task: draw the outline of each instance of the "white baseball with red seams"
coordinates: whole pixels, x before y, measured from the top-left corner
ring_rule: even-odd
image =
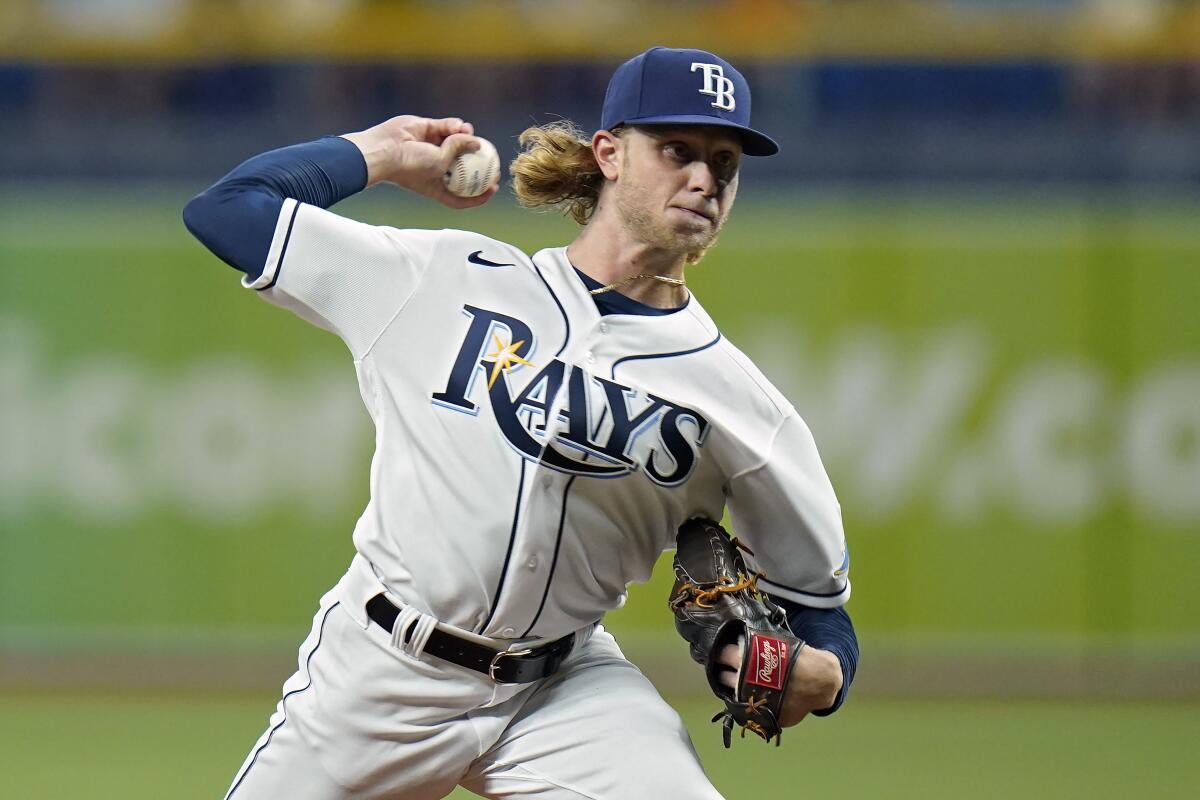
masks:
[[[445,174],[444,179],[447,190],[460,197],[475,197],[481,195],[497,181],[500,175],[500,162],[498,153],[494,145],[488,140],[479,138],[480,146],[478,150],[458,154]]]

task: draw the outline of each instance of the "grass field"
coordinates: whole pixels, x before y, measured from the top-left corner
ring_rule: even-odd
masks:
[[[786,733],[781,749],[754,740],[736,741],[732,751],[723,751],[717,726],[707,724],[714,703],[706,698],[680,698],[674,703],[686,719],[710,777],[727,798],[796,797],[879,798],[1081,798],[1194,798],[1200,774],[1194,751],[1200,736],[1200,705],[915,702],[862,699],[834,718],[807,721]],[[98,695],[85,693],[21,694],[0,693],[0,747],[4,798],[121,798],[125,800],[219,798],[264,725],[274,697],[219,693]],[[460,789],[452,798],[473,797]]]

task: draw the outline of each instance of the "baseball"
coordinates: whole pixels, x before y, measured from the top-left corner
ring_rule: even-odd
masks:
[[[452,163],[444,176],[444,182],[449,192],[462,197],[475,197],[484,193],[497,179],[500,173],[500,162],[498,153],[494,145],[485,139],[480,139],[481,145],[477,151],[460,153]]]

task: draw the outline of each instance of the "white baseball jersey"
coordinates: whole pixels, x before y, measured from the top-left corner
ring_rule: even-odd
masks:
[[[754,551],[753,565],[768,573],[761,585],[773,594],[815,607],[838,607],[851,593],[839,506],[805,422],[744,355],[725,339],[694,296],[682,310],[662,315],[601,315],[561,247],[528,256],[513,246],[471,232],[404,230],[366,225],[290,199],[284,203],[264,271],[244,284],[341,337],[354,357],[361,394],[377,431],[368,504],[354,531],[354,544],[396,598],[450,626],[498,639],[553,639],[592,623],[623,602],[628,583],[645,580],[683,521],[698,514],[720,519],[727,504],[735,533]]]

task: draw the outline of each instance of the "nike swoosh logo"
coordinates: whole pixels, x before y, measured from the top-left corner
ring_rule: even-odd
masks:
[[[494,262],[482,257],[482,250],[471,253],[467,257],[467,261],[480,266],[489,267],[501,267],[514,266],[514,264],[508,263],[502,263]]]

